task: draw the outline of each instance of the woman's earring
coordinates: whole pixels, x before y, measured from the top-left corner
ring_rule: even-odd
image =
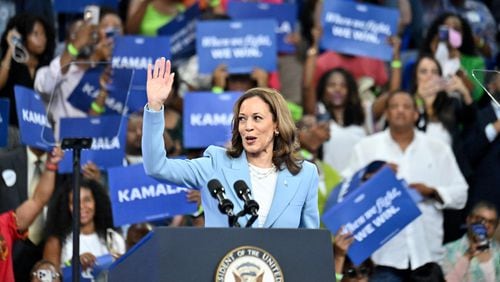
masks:
[[[274,133],[276,137],[277,136],[279,135],[279,131],[275,131]]]

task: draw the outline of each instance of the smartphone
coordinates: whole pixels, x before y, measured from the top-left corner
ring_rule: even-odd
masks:
[[[118,30],[116,28],[110,27],[108,28],[106,28],[104,32],[107,39],[108,38],[113,38],[118,34]]]
[[[477,243],[477,249],[482,251],[483,250],[488,250],[490,246],[488,237],[487,233],[487,229],[485,225],[480,223],[476,223],[471,225],[471,230],[474,235],[475,239]]]
[[[55,281],[55,275],[50,270],[46,269],[40,269],[35,272],[36,279],[37,277],[39,281],[44,282],[50,282]]]
[[[449,28],[446,26],[440,26],[439,29],[438,33],[439,37],[439,41],[446,41],[447,43],[449,36]]]
[[[89,5],[85,7],[84,12],[84,20],[92,25],[98,25],[99,23],[100,10],[99,6],[95,5]]]
[[[318,123],[322,122],[326,122],[330,121],[331,116],[329,116],[331,115],[327,112],[319,114],[316,117],[316,119]]]

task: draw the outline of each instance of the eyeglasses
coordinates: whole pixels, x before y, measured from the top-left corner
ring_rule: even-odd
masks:
[[[496,226],[499,222],[498,218],[491,219],[485,218],[479,215],[475,214],[474,213],[471,217],[473,222],[479,222],[483,224],[487,224],[491,226]]]
[[[355,268],[351,267],[344,271],[343,275],[349,278],[354,278],[358,277],[358,275],[364,276],[368,276],[370,273],[370,269],[366,267],[363,266],[359,268]]]

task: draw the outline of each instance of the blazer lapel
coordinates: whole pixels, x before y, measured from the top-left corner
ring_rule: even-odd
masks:
[[[227,187],[224,187],[227,195],[231,195],[234,200],[235,209],[234,207],[235,212],[238,212],[243,209],[244,204],[243,201],[238,198],[237,194],[234,190],[233,186],[235,182],[239,180],[243,180],[250,187],[250,179],[248,166],[245,153],[243,152],[241,156],[232,160],[230,167],[223,167],[222,172],[227,184],[231,186]]]
[[[285,209],[293,198],[298,190],[300,181],[299,182],[299,178],[293,176],[287,169],[279,171],[276,186],[276,188],[271,206],[264,227],[270,227],[275,222]]]

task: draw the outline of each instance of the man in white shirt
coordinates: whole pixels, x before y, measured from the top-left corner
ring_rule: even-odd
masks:
[[[387,130],[369,136],[362,140],[355,146],[349,163],[343,174],[348,177],[359,169],[376,160],[386,161],[396,168],[398,178],[403,178],[409,183],[410,187],[416,190],[423,196],[423,200],[417,204],[422,214],[373,254],[372,258],[377,265],[375,272],[370,281],[403,281],[410,276],[414,270],[429,263],[439,263],[444,255],[444,250],[442,245],[443,235],[443,221],[442,208],[449,208],[462,209],[466,203],[468,186],[460,170],[450,147],[446,144],[427,136],[415,129],[414,125],[418,118],[418,113],[415,102],[410,94],[405,92],[397,92],[390,95],[387,101],[386,115],[389,126]]]

